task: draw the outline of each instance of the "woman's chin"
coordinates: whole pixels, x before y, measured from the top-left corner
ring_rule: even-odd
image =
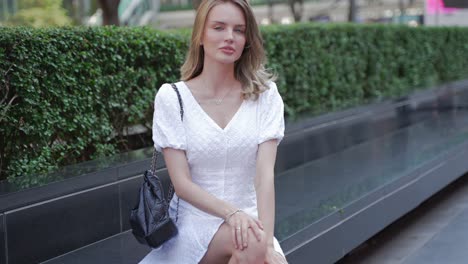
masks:
[[[212,62],[219,64],[227,64],[225,65],[234,64],[239,58],[239,56],[231,55],[227,55],[221,54],[214,57],[212,57]],[[205,61],[206,63],[206,60]]]

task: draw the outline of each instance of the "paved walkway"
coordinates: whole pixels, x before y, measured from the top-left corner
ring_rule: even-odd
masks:
[[[365,243],[341,260],[336,264],[352,264],[356,263],[364,264],[468,264],[468,174],[455,182],[427,201],[415,210],[391,225]]]

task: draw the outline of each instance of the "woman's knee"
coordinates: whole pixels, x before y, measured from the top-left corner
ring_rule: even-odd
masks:
[[[208,263],[224,263],[231,258],[232,253],[234,246],[232,246],[231,232],[229,227],[225,224],[222,224],[214,236],[208,247],[207,251],[204,256],[200,262],[201,264]]]
[[[261,231],[261,239],[259,242],[251,229],[248,229],[249,234],[248,235],[248,246],[242,250],[235,249],[233,253],[233,257],[237,260],[237,263],[242,264],[246,263],[251,264],[256,264],[258,263],[263,264],[264,262],[267,249],[267,245],[265,235],[263,231]]]

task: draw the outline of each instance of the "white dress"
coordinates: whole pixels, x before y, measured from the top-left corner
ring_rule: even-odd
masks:
[[[179,104],[176,93],[169,83],[162,85],[155,98],[153,125],[153,138],[157,151],[167,147],[185,150],[193,183],[197,184],[220,199],[224,200],[243,210],[254,217],[258,217],[256,195],[254,183],[257,149],[259,144],[270,139],[278,139],[278,145],[284,134],[284,108],[282,99],[274,82],[269,83],[270,88],[261,94],[257,101],[244,100],[238,110],[224,129],[218,126],[206,113],[197,102],[184,82],[177,82],[177,86],[182,98],[184,109],[184,118],[181,122]],[[140,263],[147,264],[171,263],[184,264],[198,263],[205,254],[210,242],[224,220],[201,211],[180,198],[177,225],[179,234],[160,247],[151,251]],[[177,197],[175,194],[170,204],[169,214],[175,220]],[[284,255],[275,237],[275,249]]]

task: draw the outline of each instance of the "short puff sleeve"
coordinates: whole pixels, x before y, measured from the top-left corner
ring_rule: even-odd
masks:
[[[170,148],[186,150],[186,140],[185,129],[180,114],[180,106],[176,92],[170,84],[163,84],[159,89],[155,97],[152,132],[152,136],[155,149],[159,151],[164,148]]]
[[[278,139],[277,143],[280,143],[284,136],[284,131],[285,127],[284,120],[284,106],[283,101],[274,82],[270,82],[269,89],[262,93],[259,98],[259,109],[258,114],[259,130],[258,145],[266,141],[273,139]]]

